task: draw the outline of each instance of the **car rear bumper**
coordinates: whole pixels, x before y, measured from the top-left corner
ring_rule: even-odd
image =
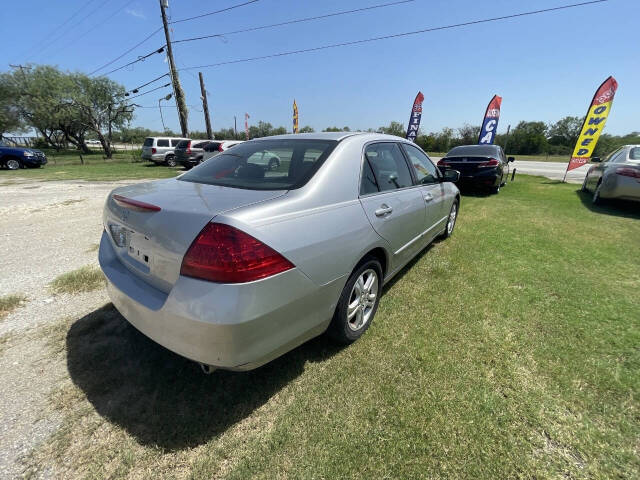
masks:
[[[455,184],[465,186],[488,187],[499,186],[502,179],[502,174],[494,168],[487,168],[483,169],[479,169],[473,172],[467,172],[461,171],[460,180]],[[443,174],[446,169],[439,167]]]
[[[133,326],[159,344],[189,359],[219,368],[234,370],[249,370],[260,366],[323,332],[328,326],[345,279],[340,278],[320,288],[296,268],[264,280],[243,284],[219,284],[180,276],[168,294],[148,284],[132,273],[117,257],[108,234],[104,231],[100,245],[99,261],[107,280],[108,292],[115,307]]]
[[[600,197],[608,199],[620,199],[625,200],[640,201],[640,182],[637,178],[614,174],[606,177],[600,189]]]

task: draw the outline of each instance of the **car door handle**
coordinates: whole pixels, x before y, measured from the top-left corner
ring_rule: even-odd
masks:
[[[431,193],[426,193],[425,192],[424,197],[425,202],[429,202],[433,200],[434,197],[433,196]]]
[[[379,209],[375,210],[375,215],[379,217],[383,217],[392,213],[393,212],[393,208],[388,206],[384,203]]]

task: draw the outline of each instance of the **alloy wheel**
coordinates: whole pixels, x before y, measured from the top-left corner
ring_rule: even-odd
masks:
[[[451,235],[454,229],[457,216],[457,205],[458,204],[454,203],[451,210],[447,224],[447,231],[448,235]]]
[[[378,276],[375,270],[371,269],[367,269],[359,276],[354,285],[350,294],[347,309],[347,326],[353,331],[359,330],[369,322],[375,307],[378,294]]]
[[[20,168],[20,163],[18,160],[14,159],[9,159],[6,163],[7,168],[10,170],[16,170]]]

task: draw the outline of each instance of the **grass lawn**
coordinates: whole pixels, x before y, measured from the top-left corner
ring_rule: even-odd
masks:
[[[89,265],[63,274],[58,276],[50,283],[49,287],[52,292],[56,294],[68,293],[71,294],[92,291],[104,286],[105,282],[104,276],[101,270],[95,266]]]
[[[433,245],[386,288],[374,323],[362,339],[347,348],[337,348],[322,336],[258,370],[247,373],[216,372],[205,377],[195,365],[151,342],[129,325],[110,304],[82,318],[63,322],[47,331],[53,355],[65,355],[70,377],[51,397],[52,406],[63,416],[62,428],[26,461],[32,470],[55,460],[60,477],[115,478],[346,478],[638,478],[640,474],[640,294],[640,212],[619,206],[593,207],[572,186],[522,174],[496,196],[463,196],[458,228],[451,239]]]

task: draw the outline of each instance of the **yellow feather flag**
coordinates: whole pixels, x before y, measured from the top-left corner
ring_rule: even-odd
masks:
[[[299,133],[298,111],[298,107],[294,98],[293,107],[293,133],[295,134]]]

